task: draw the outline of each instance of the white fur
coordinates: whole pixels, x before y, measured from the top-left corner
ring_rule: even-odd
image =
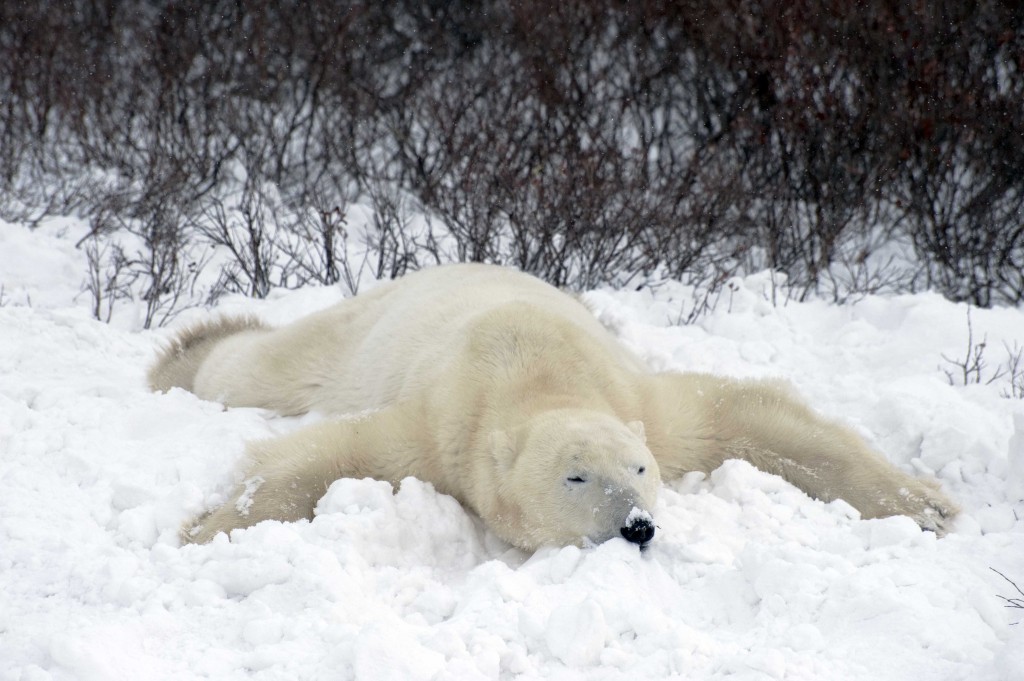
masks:
[[[176,384],[229,406],[258,406],[291,415],[313,410],[336,415],[372,411],[358,419],[324,421],[284,437],[252,445],[251,478],[261,482],[240,488],[232,500],[196,522],[184,537],[204,542],[215,534],[270,518],[288,520],[311,517],[316,501],[338,477],[372,477],[396,483],[410,475],[430,482],[476,512],[501,538],[528,550],[544,544],[599,542],[618,535],[628,518],[645,517],[653,507],[660,479],[696,470],[710,472],[728,458],[742,458],[789,481],[821,500],[843,498],[867,517],[907,514],[926,528],[942,532],[957,509],[933,485],[905,475],[867,447],[852,431],[818,416],[777,383],[736,381],[702,374],[655,374],[622,346],[577,300],[534,278],[509,269],[482,265],[453,265],[420,271],[275,331],[226,320],[227,335],[214,324],[203,328],[214,341],[206,344],[193,333],[191,346],[209,354],[183,361],[180,343],[167,352],[150,374],[155,387],[165,388],[169,366],[196,367],[194,375],[176,376]]]

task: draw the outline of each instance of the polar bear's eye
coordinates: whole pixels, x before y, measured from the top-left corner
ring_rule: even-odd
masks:
[[[580,476],[572,476],[567,478],[567,481],[571,483],[582,483],[586,482],[585,478],[584,478]]]
[[[646,469],[644,466],[640,466],[637,470],[637,474],[639,475],[643,475],[645,473]]]

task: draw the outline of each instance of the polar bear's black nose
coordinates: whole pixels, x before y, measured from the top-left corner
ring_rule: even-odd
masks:
[[[622,536],[631,542],[639,544],[644,544],[650,541],[653,537],[655,533],[655,526],[649,519],[641,517],[634,519],[620,529]]]

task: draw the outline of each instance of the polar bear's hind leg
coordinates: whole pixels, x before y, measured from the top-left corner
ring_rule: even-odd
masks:
[[[253,317],[224,317],[213,321],[197,324],[182,331],[161,353],[148,375],[148,384],[153,391],[166,391],[176,386],[194,392],[194,381],[199,368],[216,344],[225,338],[244,331],[268,330],[263,323]]]

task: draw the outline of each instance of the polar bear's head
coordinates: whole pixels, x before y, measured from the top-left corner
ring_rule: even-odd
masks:
[[[654,525],[650,513],[655,503],[660,481],[659,468],[645,443],[642,424],[638,422],[625,423],[610,415],[578,409],[558,409],[541,413],[513,432],[499,436],[496,452],[500,479],[497,489],[502,513],[496,527],[506,540],[530,550],[545,544],[566,545],[596,544],[620,536],[643,546],[654,536]]]

